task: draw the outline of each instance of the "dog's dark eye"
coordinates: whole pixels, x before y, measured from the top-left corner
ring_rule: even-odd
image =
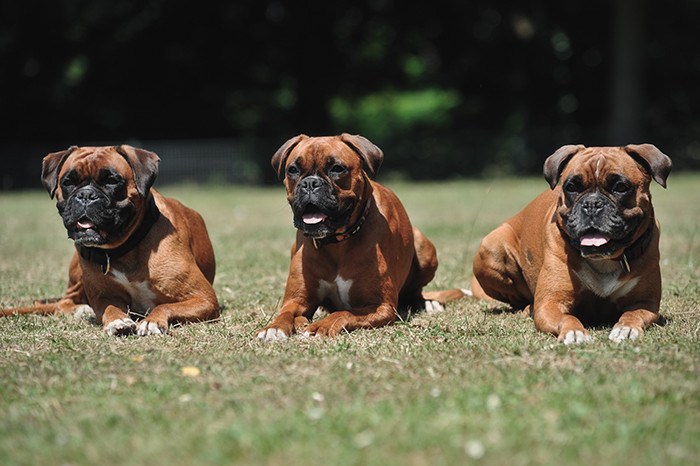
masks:
[[[289,165],[291,166],[287,167],[287,174],[292,176],[297,175],[300,173],[299,168],[295,165]]]
[[[630,190],[630,186],[627,184],[623,182],[617,182],[613,187],[613,191],[616,193],[622,194],[626,193]]]
[[[116,185],[120,184],[122,180],[119,176],[111,175],[104,180],[104,185]]]
[[[113,187],[118,186],[124,183],[124,178],[120,174],[113,170],[101,170],[97,179],[97,184],[106,187]]]
[[[344,173],[345,173],[346,169],[343,165],[335,164],[329,169],[329,173],[335,175],[340,175]]]
[[[78,176],[73,172],[69,172],[61,181],[61,185],[66,188],[68,188],[73,187],[78,185],[80,181]]]
[[[566,182],[564,186],[564,190],[568,193],[573,194],[580,192],[580,188],[579,184],[575,181],[574,180],[570,180]]]

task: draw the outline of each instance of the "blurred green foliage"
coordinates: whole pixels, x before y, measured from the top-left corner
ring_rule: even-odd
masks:
[[[347,99],[341,96],[332,98],[330,105],[330,111],[334,126],[341,128],[351,128],[371,139],[385,139],[392,134],[404,134],[417,127],[438,128],[450,122],[450,111],[459,105],[460,101],[459,92],[454,90],[426,89],[412,91],[387,91],[369,94],[353,101]]]
[[[651,141],[672,157],[676,168],[700,168],[700,49],[694,32],[700,19],[700,3],[695,0],[679,0],[672,5],[646,0],[596,0],[585,2],[515,1],[437,1],[406,4],[397,0],[362,0],[355,2],[268,0],[214,1],[200,4],[179,0],[56,0],[41,3],[5,2],[0,5],[0,116],[3,122],[0,157],[6,169],[2,179],[20,180],[30,172],[35,177],[37,160],[46,152],[72,144],[173,139],[236,138],[253,147],[262,173],[272,177],[266,162],[281,142],[298,133],[313,135],[354,132],[366,135],[386,152],[384,170],[415,178],[539,172],[543,159],[562,144],[613,145]]]

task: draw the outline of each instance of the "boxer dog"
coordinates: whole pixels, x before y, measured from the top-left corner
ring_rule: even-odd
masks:
[[[661,294],[661,279],[659,263],[659,224],[651,202],[650,183],[652,178],[665,188],[672,165],[670,158],[649,143],[622,147],[587,147],[576,145],[563,146],[544,162],[544,176],[551,188],[484,238],[474,260],[472,290],[474,296],[508,303],[516,309],[523,308],[534,317],[535,326],[539,331],[552,333],[564,344],[591,342],[592,338],[584,326],[616,322],[608,338],[616,342],[639,338],[644,330],[657,321]]]
[[[67,150],[49,154],[43,159],[42,182],[52,198],[56,197],[58,210],[69,236],[74,242],[76,250],[69,267],[69,284],[65,295],[57,300],[38,303],[31,307],[2,310],[0,315],[70,313],[93,310],[98,322],[102,323],[107,334],[120,335],[135,333],[142,336],[167,333],[170,323],[213,320],[219,316],[219,306],[212,284],[215,272],[215,258],[205,225],[199,214],[175,200],[163,197],[151,187],[157,177],[159,157],[152,152],[124,145],[115,147],[72,147]],[[132,316],[144,317],[137,326]]]
[[[297,230],[296,242],[292,245],[290,270],[281,309],[269,325],[257,332],[257,338],[265,341],[284,340],[294,333],[303,332],[304,336],[337,336],[340,332],[380,327],[394,322],[397,308],[409,306],[418,309],[439,310],[439,301],[463,295],[459,290],[423,293],[421,289],[433,279],[438,263],[434,246],[418,229],[413,227],[402,205],[393,192],[368,178],[375,175],[383,160],[383,152],[366,138],[355,135],[343,134],[335,137],[311,137],[300,135],[290,139],[281,146],[272,158],[272,166],[284,182]],[[328,316],[309,324],[319,305],[330,311]]]

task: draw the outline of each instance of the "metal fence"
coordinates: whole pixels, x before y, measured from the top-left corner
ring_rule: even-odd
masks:
[[[123,143],[155,152],[161,159],[157,184],[161,185],[186,182],[205,183],[258,183],[264,180],[266,175],[262,169],[269,167],[269,150],[260,149],[255,142],[247,142],[235,139],[204,139],[184,140],[137,140],[77,143],[84,146],[114,145]],[[41,188],[40,176],[42,159],[46,154],[67,148],[68,144],[55,145],[43,143],[29,143],[25,144],[0,144],[0,160],[4,169],[0,174],[0,190]]]
[[[175,140],[131,142],[131,144],[157,153],[161,159],[158,178],[158,184],[166,184],[184,182],[211,183],[252,183],[261,181],[260,158],[252,144],[245,143],[232,139],[209,139],[207,140]]]

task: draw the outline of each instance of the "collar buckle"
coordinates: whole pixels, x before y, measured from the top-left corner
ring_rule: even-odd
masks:
[[[620,264],[622,268],[626,273],[630,273],[631,269],[629,263],[626,253],[623,253],[622,257],[620,260]]]

